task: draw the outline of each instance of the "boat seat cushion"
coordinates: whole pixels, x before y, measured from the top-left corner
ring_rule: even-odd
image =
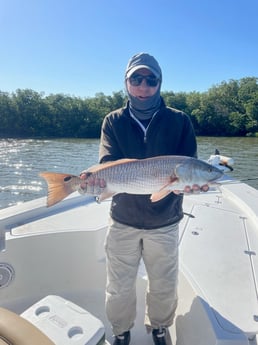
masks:
[[[37,328],[28,321],[22,317],[4,308],[0,308],[0,345],[36,345],[34,344],[41,345],[55,345],[48,337]]]
[[[11,344],[10,343],[5,341],[6,340],[1,339],[1,336],[0,339],[0,345],[13,345]]]

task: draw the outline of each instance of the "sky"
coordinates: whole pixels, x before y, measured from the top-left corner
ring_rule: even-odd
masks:
[[[101,92],[107,95],[124,90],[124,73],[129,57],[140,52],[146,52],[152,55],[158,60],[163,74],[162,91],[185,92],[206,92],[210,87],[232,79],[238,80],[245,77],[258,77],[258,0],[94,0],[0,0],[0,91],[12,93],[19,89],[31,89],[37,92],[42,92],[46,95],[59,93],[83,98],[92,97]]]

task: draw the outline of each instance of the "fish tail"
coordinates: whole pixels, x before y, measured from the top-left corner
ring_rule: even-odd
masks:
[[[77,179],[78,177],[73,175],[60,173],[47,172],[43,172],[38,175],[45,179],[48,185],[47,207],[48,206],[49,207],[59,202],[75,191],[73,180],[75,178]]]

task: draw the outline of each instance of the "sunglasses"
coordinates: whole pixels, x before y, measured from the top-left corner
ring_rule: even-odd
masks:
[[[144,79],[147,85],[147,86],[152,87],[156,87],[158,84],[160,80],[153,75],[143,76],[144,75],[133,74],[130,78],[129,76],[129,81],[132,86],[139,86],[142,82]]]

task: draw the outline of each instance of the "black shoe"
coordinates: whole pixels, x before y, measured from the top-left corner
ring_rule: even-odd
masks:
[[[153,340],[155,345],[167,345],[166,340],[166,329],[164,328],[160,328],[158,329],[153,329],[152,334]]]
[[[130,331],[127,331],[125,332],[120,335],[115,336],[115,341],[114,341],[113,345],[129,345],[130,341]]]

